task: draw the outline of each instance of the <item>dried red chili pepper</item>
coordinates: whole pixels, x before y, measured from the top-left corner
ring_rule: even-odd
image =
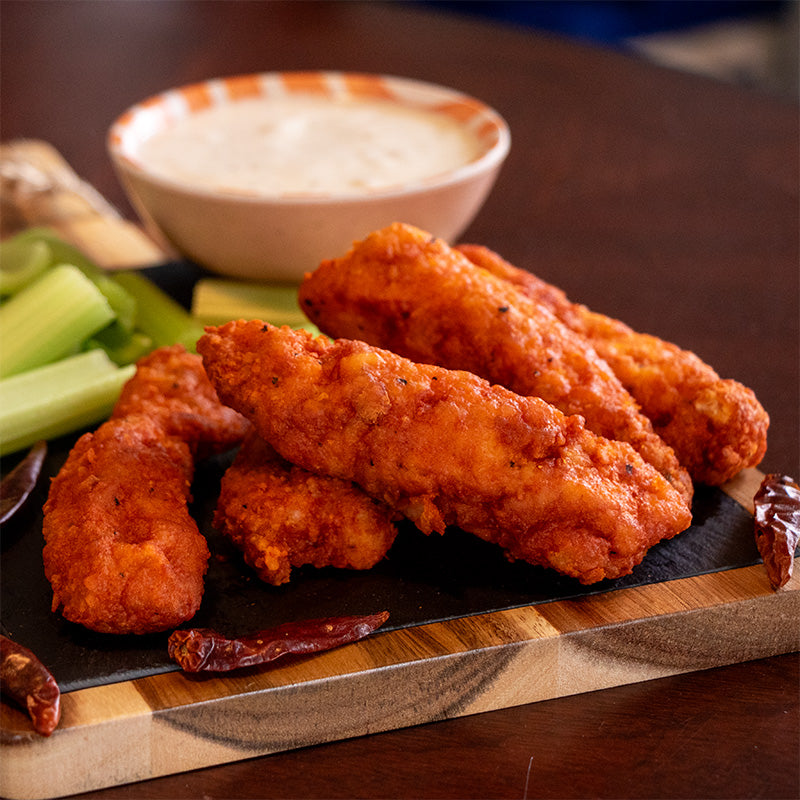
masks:
[[[53,676],[31,651],[8,638],[0,634],[0,688],[3,693],[25,708],[33,723],[34,729],[43,736],[50,736],[57,726],[60,718],[60,690]]]
[[[25,457],[0,483],[0,524],[5,524],[18,511],[23,507],[38,481],[47,451],[47,444],[43,440],[36,443]]]
[[[363,638],[371,633],[387,620],[389,615],[386,611],[371,615],[334,617],[286,623],[271,629],[237,638],[230,639],[215,631],[208,629],[175,630],[168,639],[168,654],[187,672],[212,671],[224,671],[266,663],[285,654],[306,654],[324,651]]]
[[[795,552],[800,534],[800,486],[788,476],[776,474],[767,474],[754,497],[755,533],[756,543],[765,565],[770,582],[775,589],[779,589],[787,583],[792,574]]]

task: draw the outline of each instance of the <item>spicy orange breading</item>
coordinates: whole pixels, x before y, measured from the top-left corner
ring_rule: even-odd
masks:
[[[691,516],[680,494],[627,443],[608,440],[588,432],[579,416],[566,416],[538,397],[523,397],[471,374],[418,363],[358,341],[329,339],[256,321],[240,321],[209,329],[197,344],[208,374],[222,400],[249,418],[258,432],[285,459],[312,472],[357,483],[365,492],[406,516],[427,534],[453,525],[500,545],[510,557],[548,566],[588,583],[629,573],[654,543],[679,533],[690,524]]]
[[[114,408],[112,417],[119,418],[135,414],[145,414],[160,425],[166,434],[174,436],[187,443],[198,458],[225,451],[240,443],[249,427],[247,420],[233,410],[221,404],[204,371],[201,358],[196,354],[187,352],[182,345],[158,348],[137,362],[135,375],[126,383]]]
[[[656,432],[672,447],[695,481],[720,486],[744,468],[756,466],[766,453],[769,417],[751,389],[732,379],[723,379],[695,354],[651,335],[636,332],[623,323],[570,301],[563,292],[527,271],[517,268],[489,249],[478,245],[462,245],[457,249],[478,265],[517,287],[543,308],[548,309],[572,330],[587,338],[599,355],[604,358],[653,423]]]
[[[300,285],[300,302],[308,317],[329,335],[363,340],[417,361],[469,371],[520,394],[539,396],[566,414],[581,414],[589,430],[606,438],[628,442],[672,483],[690,506],[693,488],[690,478],[673,451],[655,432],[633,398],[585,338],[571,331],[548,310],[539,306],[508,283],[479,268],[441,240],[407,224],[395,224],[367,236],[342,257],[325,261]]]
[[[188,510],[193,465],[189,445],[173,437],[167,437],[157,423],[141,415],[108,421],[95,432],[82,435],[53,482],[44,509],[44,567],[53,590],[53,611],[59,608],[66,619],[102,633],[145,633],[172,628],[193,616],[200,605],[209,550]]]
[[[374,566],[385,556],[394,541],[397,531],[391,520],[396,516],[385,505],[369,497],[350,482],[313,474],[282,459],[269,444],[251,431],[224,477],[214,517],[214,525],[242,551],[245,560],[264,581],[277,586],[290,580],[292,568],[310,565],[319,568],[328,566],[361,570]]]
[[[209,549],[188,509],[195,458],[229,448],[242,440],[250,424],[234,411],[221,405],[198,357],[177,346],[159,349],[138,362],[135,376],[125,385],[111,418],[96,431],[81,437],[51,485],[44,511],[44,569],[53,589],[53,610],[61,608],[64,618],[103,633],[147,633],[169,629],[193,617],[201,603]]]

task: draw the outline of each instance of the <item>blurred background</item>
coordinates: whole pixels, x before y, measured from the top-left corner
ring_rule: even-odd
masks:
[[[800,59],[800,0],[420,0],[424,4],[452,12],[484,16],[504,23],[531,27],[632,52],[668,67],[685,70],[795,99],[800,98]]]

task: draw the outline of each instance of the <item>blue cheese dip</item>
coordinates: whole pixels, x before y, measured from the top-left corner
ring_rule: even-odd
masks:
[[[311,95],[294,95],[285,97],[249,98],[200,110],[178,120],[139,144],[137,157],[148,169],[164,178],[200,189],[263,197],[359,195],[389,191],[439,175],[477,159],[481,153],[480,140],[458,120],[444,113],[370,98],[329,98]]]

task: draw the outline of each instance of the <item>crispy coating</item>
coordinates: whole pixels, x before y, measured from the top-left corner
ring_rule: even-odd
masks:
[[[324,261],[316,271],[306,276],[300,290],[300,302],[308,317],[329,335],[362,340],[417,361],[469,371],[520,394],[539,396],[566,414],[581,414],[588,429],[608,439],[628,442],[681,492],[690,506],[693,483],[672,449],[653,430],[650,420],[641,413],[634,399],[584,337],[572,332],[547,309],[535,303],[513,286],[478,267],[442,241],[410,225],[396,224],[371,234],[341,258]]]
[[[427,534],[453,525],[500,545],[510,557],[548,566],[588,583],[627,574],[655,542],[675,535],[690,524],[690,514],[678,492],[628,444],[604,439],[587,431],[580,416],[567,417],[538,397],[523,397],[466,372],[417,363],[358,341],[329,339],[256,321],[237,321],[207,331],[197,344],[207,372],[221,399],[249,418],[258,432],[285,459],[312,472],[357,483],[364,491],[405,515]]]
[[[135,414],[143,414],[158,422],[166,434],[177,437],[188,444],[197,458],[203,457],[230,449],[241,442],[249,426],[247,420],[233,410],[221,404],[203,369],[201,357],[187,351],[181,344],[157,349],[137,362],[136,374],[125,384],[111,416],[119,418]]]
[[[246,561],[264,581],[276,586],[288,582],[293,568],[308,565],[319,568],[329,566],[362,570],[373,567],[387,554],[398,532],[392,522],[394,515],[385,505],[371,498],[350,482],[311,473],[282,459],[269,444],[252,431],[245,440],[233,464],[224,474],[213,524],[242,551]]]
[[[193,463],[189,446],[175,437],[166,436],[158,423],[139,414],[106,422],[95,432],[82,435],[52,483],[44,511],[44,571],[53,589],[53,611],[61,607],[64,618],[102,633],[144,633],[169,629],[192,617],[200,604],[209,551],[188,510]]]
[[[731,379],[723,379],[695,354],[652,336],[636,332],[621,322],[569,301],[562,291],[526,271],[513,266],[489,249],[476,245],[462,245],[458,249],[473,262],[517,287],[543,308],[547,308],[572,330],[587,338],[650,418],[657,433],[674,448],[680,460],[697,482],[720,486],[744,468],[755,466],[762,460],[767,448],[768,415],[749,388]]]
[[[44,511],[44,569],[53,589],[53,611],[61,607],[64,618],[103,633],[147,633],[170,629],[193,617],[200,605],[209,554],[207,545],[188,509],[195,459],[228,449],[241,441],[250,426],[245,418],[221,404],[205,373],[200,357],[178,346],[160,348],[137,362],[137,371],[123,389],[110,419],[95,432],[81,437],[51,485]]]

